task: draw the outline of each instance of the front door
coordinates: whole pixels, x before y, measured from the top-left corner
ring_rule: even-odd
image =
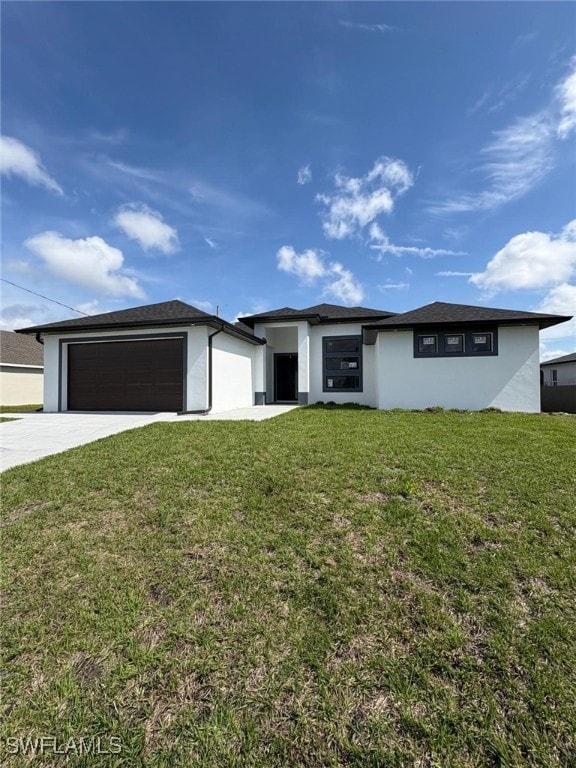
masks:
[[[276,402],[296,402],[298,398],[297,394],[298,368],[298,354],[276,353],[274,356],[274,396]]]

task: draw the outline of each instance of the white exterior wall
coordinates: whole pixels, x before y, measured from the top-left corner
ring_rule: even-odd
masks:
[[[417,409],[436,406],[475,410],[492,407],[507,411],[540,412],[539,361],[539,334],[537,326],[501,326],[498,330],[498,356],[414,358],[413,335],[412,330],[379,332],[377,343],[377,369],[378,407],[382,409],[400,408]]]
[[[310,327],[307,321],[298,321],[298,401],[302,404],[307,404],[310,400]]]
[[[9,405],[43,404],[43,371],[41,367],[30,366],[0,365],[0,405]]]
[[[310,326],[309,332],[310,344],[309,342],[310,378],[309,403],[312,404],[320,400],[325,402],[332,401],[338,403],[353,402],[376,407],[377,403],[375,380],[376,376],[375,365],[375,346],[362,345],[363,392],[323,391],[323,377],[322,373],[323,359],[323,337],[362,335],[362,324],[356,323]]]
[[[209,329],[205,325],[189,329],[187,333],[187,402],[186,407],[188,411],[203,410],[208,406],[208,352],[207,348]]]
[[[542,369],[544,377],[544,385],[551,386],[553,385],[552,376],[552,371],[553,369],[557,370],[557,385],[576,385],[576,362],[570,362],[554,365],[544,366]]]
[[[60,337],[44,335],[43,339],[44,343],[44,395],[43,400],[45,412],[57,412],[59,399],[58,397],[59,377],[58,354]]]
[[[259,348],[223,333],[220,333],[213,338],[212,361],[213,368],[212,375],[213,398],[212,405],[212,412],[221,412],[236,408],[249,407],[254,404],[253,371],[254,351]]]
[[[266,361],[267,345],[259,345],[253,349],[253,364],[252,368],[253,374],[253,382],[254,396],[257,393],[266,393]]]
[[[208,327],[204,326],[188,328],[184,327],[170,328],[163,327],[126,330],[118,330],[44,336],[44,412],[58,412],[59,398],[59,385],[60,389],[62,410],[67,410],[67,343],[62,344],[62,359],[59,361],[59,351],[60,341],[75,342],[81,339],[95,341],[104,340],[108,337],[122,337],[128,340],[132,337],[141,335],[152,336],[156,334],[186,334],[187,365],[186,380],[187,410],[204,410],[207,406],[208,359],[207,350]]]

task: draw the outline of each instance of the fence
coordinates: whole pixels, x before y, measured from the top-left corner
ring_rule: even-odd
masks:
[[[541,410],[545,412],[559,412],[576,413],[576,385],[562,385],[558,386],[545,386],[541,387]]]

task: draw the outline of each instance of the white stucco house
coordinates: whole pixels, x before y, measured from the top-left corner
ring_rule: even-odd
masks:
[[[41,404],[43,400],[43,346],[33,337],[23,336],[10,331],[0,331],[0,404],[4,406],[12,406],[28,404]]]
[[[565,321],[568,317],[436,302],[402,315],[373,309],[322,304],[299,310],[289,308],[248,316],[235,325],[180,301],[167,302],[22,329],[18,332],[35,335],[44,345],[44,407],[46,411],[139,411],[215,412],[271,403],[355,402],[382,409],[400,408],[417,409],[434,406],[468,409],[499,408],[503,410],[536,412],[540,410],[539,330]]]
[[[542,384],[545,386],[563,386],[576,385],[576,352],[549,360],[540,364],[542,375]]]

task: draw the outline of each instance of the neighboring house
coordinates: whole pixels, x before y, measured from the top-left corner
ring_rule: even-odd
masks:
[[[555,386],[576,385],[576,352],[550,360],[540,364],[542,383],[545,386]]]
[[[8,405],[41,404],[43,400],[43,346],[33,337],[23,336],[10,331],[0,331],[0,405]]]
[[[495,407],[505,410],[538,412],[540,408],[539,365],[539,330],[571,319],[567,317],[436,302],[403,314],[363,308],[321,304],[301,310],[289,308],[248,316],[235,325],[176,300],[174,301],[24,329],[19,332],[42,336],[45,352],[45,410],[112,410],[221,411],[233,408],[279,402],[306,404],[318,401],[355,402],[379,408],[423,408],[433,406],[472,409]]]

